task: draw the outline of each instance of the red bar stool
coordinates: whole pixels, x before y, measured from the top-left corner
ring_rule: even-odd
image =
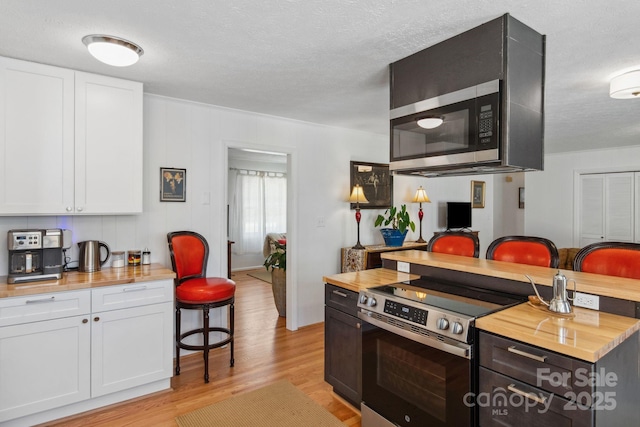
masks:
[[[427,247],[427,251],[432,252],[479,258],[479,241],[478,236],[473,233],[465,232],[445,232],[434,235],[429,241]]]
[[[559,256],[558,251],[554,243],[546,238],[527,236],[506,236],[494,240],[488,247],[486,255],[486,259],[554,268],[558,268],[559,264]]]
[[[167,237],[173,270],[176,274],[175,282],[175,319],[176,361],[175,374],[180,376],[180,348],[195,351],[203,351],[204,363],[204,377],[205,383],[209,383],[208,356],[210,350],[229,344],[230,348],[230,366],[234,367],[234,306],[235,282],[226,278],[218,277],[206,277],[206,273],[209,251],[208,243],[202,235],[189,231],[168,232]],[[181,309],[196,310],[202,310],[203,327],[181,333]],[[229,328],[217,327],[210,327],[209,322],[209,309],[229,306]],[[184,339],[195,334],[202,334],[203,341],[202,345],[184,343]],[[226,337],[214,343],[209,342],[209,332],[222,332]]]
[[[584,272],[636,279],[640,279],[640,244],[623,242],[598,242],[583,247],[576,255],[574,262],[574,270]]]

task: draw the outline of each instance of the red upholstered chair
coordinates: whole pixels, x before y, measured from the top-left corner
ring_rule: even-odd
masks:
[[[583,247],[576,255],[574,262],[574,270],[577,271],[636,279],[640,279],[640,244],[619,242],[598,242]]]
[[[208,358],[209,350],[229,344],[230,348],[230,366],[234,367],[234,308],[235,282],[226,278],[218,277],[206,277],[206,271],[209,253],[209,247],[205,238],[197,233],[189,231],[178,231],[167,234],[173,270],[176,274],[175,283],[175,319],[176,361],[175,374],[180,375],[180,349],[203,351],[204,363],[204,377],[205,383],[209,383]],[[202,310],[202,317],[203,327],[181,333],[181,309]],[[222,327],[210,327],[209,322],[209,309],[229,306],[229,321],[228,328]],[[202,334],[202,345],[184,343],[185,338],[195,334]],[[213,343],[209,341],[210,332],[220,332],[224,334],[224,338]]]
[[[478,258],[479,254],[479,240],[476,234],[468,232],[445,232],[434,235],[429,241],[427,247],[427,251],[438,253],[442,253],[472,257]]]
[[[494,240],[488,247],[486,255],[486,259],[493,260],[555,268],[559,267],[559,255],[555,244],[546,238],[526,236],[506,236]]]

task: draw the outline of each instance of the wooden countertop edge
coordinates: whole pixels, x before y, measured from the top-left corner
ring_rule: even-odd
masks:
[[[617,315],[578,308],[574,308],[575,318],[562,317],[549,312],[543,312],[524,303],[480,318],[476,320],[476,327],[488,332],[592,363],[596,362],[624,341],[640,330],[640,320]],[[581,345],[560,342],[561,338],[558,332],[559,328],[564,328],[566,334],[570,337],[566,340],[572,342],[571,334],[578,338]],[[588,324],[588,319],[595,316],[597,324],[593,325]],[[554,320],[558,321],[562,326],[551,326]],[[548,319],[552,322],[541,327]],[[579,322],[574,326],[574,319]],[[586,320],[580,320],[583,316]]]
[[[328,276],[323,276],[324,283],[328,283],[337,286],[356,292],[358,292],[362,289],[413,280],[419,279],[419,275],[400,272],[389,269],[379,268],[375,269],[363,270],[355,272],[341,273]]]
[[[5,298],[39,294],[87,289],[107,286],[128,284],[159,280],[174,279],[176,273],[160,264],[153,264],[134,267],[110,268],[91,273],[73,272],[64,272],[61,280],[53,280],[26,282],[14,284],[6,284],[6,277],[0,277],[0,298]]]
[[[382,253],[381,258],[452,270],[528,283],[525,274],[529,275],[537,285],[552,286],[553,276],[557,271],[561,271],[567,278],[576,280],[578,292],[586,293],[632,301],[640,302],[640,280],[573,271],[497,261],[475,258],[413,250]],[[573,290],[573,282],[568,282],[568,289]]]

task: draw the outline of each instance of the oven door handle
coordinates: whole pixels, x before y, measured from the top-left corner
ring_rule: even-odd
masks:
[[[358,317],[365,322],[408,339],[451,354],[469,359],[471,359],[471,346],[464,343],[449,343],[441,341],[436,338],[419,335],[390,325],[386,323],[373,318],[365,312],[358,312]]]

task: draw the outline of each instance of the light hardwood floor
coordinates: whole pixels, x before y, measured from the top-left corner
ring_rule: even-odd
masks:
[[[199,408],[261,387],[285,378],[342,421],[347,426],[360,427],[360,414],[331,391],[331,386],[323,381],[324,360],[324,323],[304,327],[294,332],[286,330],[285,319],[278,316],[269,284],[249,276],[244,271],[231,274],[237,285],[236,296],[235,365],[229,368],[229,350],[225,348],[213,350],[210,354],[210,383],[205,384],[203,380],[203,365],[201,353],[181,357],[181,375],[172,377],[172,390],[147,396],[46,424],[48,426],[92,427],[105,426],[176,426],[175,417]]]

